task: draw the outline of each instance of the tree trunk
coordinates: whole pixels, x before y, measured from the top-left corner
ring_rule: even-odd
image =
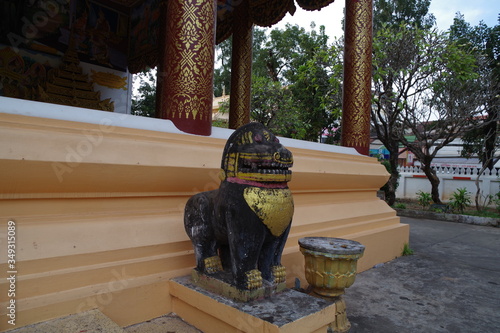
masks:
[[[441,199],[440,201],[439,187],[440,181],[438,177],[437,176],[436,171],[431,168],[429,164],[423,164],[421,168],[427,177],[431,184],[431,195],[432,199],[435,204],[442,204]]]
[[[387,184],[386,197],[386,201],[390,206],[394,205],[396,198],[396,190],[398,186],[399,175],[398,168],[398,156],[399,150],[396,142],[395,147],[389,147],[390,151],[389,163],[390,165],[390,177]]]
[[[387,183],[387,190],[385,194],[385,198],[388,205],[390,206],[394,205],[396,198],[396,191],[399,174],[397,170],[396,171],[396,175],[395,173],[391,173],[390,177]]]

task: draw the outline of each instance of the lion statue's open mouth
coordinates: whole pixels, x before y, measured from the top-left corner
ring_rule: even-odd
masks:
[[[288,169],[293,166],[293,158],[291,152],[282,146],[277,138],[268,130],[263,125],[256,123],[252,123],[242,127],[242,132],[235,132],[226,145],[224,150],[221,168],[221,179],[232,182],[245,181],[251,181],[267,183],[285,183],[291,180],[292,171]]]

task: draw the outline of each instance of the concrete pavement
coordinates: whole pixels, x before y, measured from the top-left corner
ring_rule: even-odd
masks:
[[[390,333],[417,332],[500,332],[500,228],[402,217],[401,221],[410,225],[410,246],[414,251],[414,255],[402,257],[359,274],[353,286],[346,290],[347,315],[352,325],[350,332]]]

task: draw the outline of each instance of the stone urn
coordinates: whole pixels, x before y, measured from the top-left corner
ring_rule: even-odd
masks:
[[[337,238],[321,237],[307,237],[299,239],[300,250],[303,254],[305,258],[305,277],[310,286],[313,295],[324,299],[328,299],[336,303],[337,308],[336,317],[330,328],[335,332],[347,332],[351,326],[347,318],[345,308],[345,302],[341,296],[347,288],[353,284],[357,273],[357,260],[363,256],[365,246],[355,241]]]

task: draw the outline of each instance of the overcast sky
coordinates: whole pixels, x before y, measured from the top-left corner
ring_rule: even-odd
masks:
[[[498,23],[498,16],[500,12],[500,0],[431,0],[430,11],[436,17],[437,25],[439,30],[447,30],[453,22],[456,13],[459,12],[465,16],[465,20],[473,25],[477,25],[481,20],[491,27]],[[335,2],[319,11],[307,11],[303,10],[297,6],[297,10],[293,17],[288,13],[283,20],[273,27],[284,28],[286,23],[297,24],[309,31],[311,21],[315,22],[317,26],[324,25],[326,30],[326,34],[332,37],[340,37],[342,33],[341,23],[345,4],[345,0],[336,0]]]

